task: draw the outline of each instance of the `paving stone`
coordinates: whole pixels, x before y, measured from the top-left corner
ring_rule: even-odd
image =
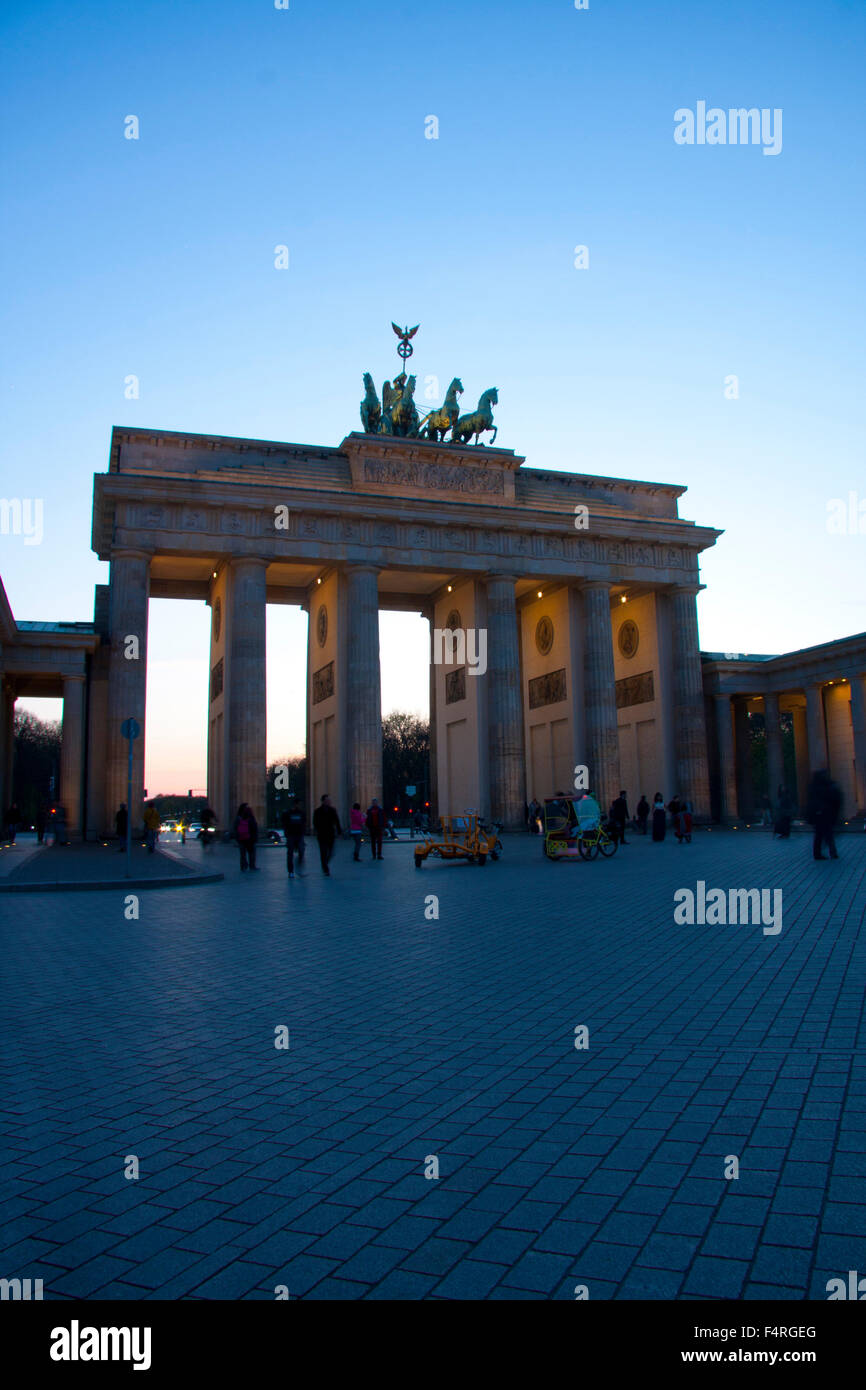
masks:
[[[225,883],[149,896],[147,933],[118,934],[112,893],[53,895],[49,914],[40,898],[22,894],[0,923],[6,989],[0,1024],[13,1045],[0,1055],[0,1197],[7,1226],[0,1239],[6,1277],[47,1277],[53,1298],[272,1298],[274,1284],[287,1283],[296,1298],[570,1299],[584,1263],[592,1298],[728,1299],[825,1297],[826,1279],[866,1265],[866,1074],[855,1048],[863,985],[850,965],[863,919],[864,836],[846,836],[831,896],[799,839],[785,858],[767,835],[695,835],[688,872],[724,886],[768,882],[785,891],[786,931],[778,942],[753,932],[681,927],[672,922],[672,894],[683,876],[684,857],[639,839],[611,864],[545,865],[533,837],[507,836],[505,857],[477,878],[431,864],[420,886],[408,846],[393,846],[377,874],[359,875],[340,844],[330,881],[312,872],[288,886],[281,854],[262,853],[262,873],[242,882],[232,849],[214,848]],[[441,920],[420,928],[419,906],[429,890],[441,894]],[[47,1010],[65,1047],[45,1053],[42,1031]],[[286,1018],[293,1045],[282,1055],[273,1046],[274,1022]],[[134,1151],[142,1162],[138,1183],[123,1179],[123,1156]],[[740,1179],[723,1179],[725,1154],[741,1157]],[[590,1026],[590,1049],[572,1047],[577,1022]],[[424,1179],[427,1154],[440,1158],[440,1180]]]

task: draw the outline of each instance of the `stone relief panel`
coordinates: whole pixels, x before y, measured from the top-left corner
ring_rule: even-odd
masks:
[[[563,668],[532,679],[528,683],[530,709],[535,709],[563,702],[567,697],[566,670]]]
[[[334,672],[334,662],[332,661],[313,673],[312,682],[312,702],[315,706],[330,697],[334,694],[335,685]]]
[[[210,702],[212,703],[222,693],[224,681],[224,662],[222,657],[211,670],[210,687]]]
[[[616,708],[622,709],[654,700],[654,673],[650,671],[618,680],[615,684],[615,690]]]
[[[465,667],[460,667],[455,670],[445,674],[445,701],[446,705],[457,703],[466,698],[466,672]]]

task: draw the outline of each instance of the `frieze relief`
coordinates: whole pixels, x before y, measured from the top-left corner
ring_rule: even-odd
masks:
[[[124,524],[134,530],[175,531],[201,535],[217,533],[266,541],[276,536],[281,548],[293,541],[350,542],[366,546],[414,551],[451,552],[493,557],[511,556],[526,560],[549,560],[578,565],[608,564],[614,569],[625,566],[679,571],[690,570],[694,563],[692,551],[682,546],[607,539],[603,536],[558,535],[531,531],[532,517],[527,514],[524,531],[509,526],[499,530],[490,527],[416,524],[407,518],[404,522],[310,514],[294,510],[289,502],[289,528],[273,532],[273,508],[247,510],[178,502],[175,506],[152,502],[126,503]]]
[[[364,460],[364,481],[378,484],[402,484],[429,490],[481,494],[504,494],[504,476],[500,470],[474,466],[430,464],[417,461],[383,460],[369,458]]]

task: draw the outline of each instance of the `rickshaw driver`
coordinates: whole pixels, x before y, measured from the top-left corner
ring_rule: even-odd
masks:
[[[598,829],[601,819],[601,811],[598,802],[590,793],[586,793],[582,798],[575,803],[575,812],[577,817],[578,829],[581,836]]]

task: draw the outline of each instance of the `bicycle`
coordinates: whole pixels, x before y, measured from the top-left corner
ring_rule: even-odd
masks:
[[[588,860],[597,857],[599,853],[605,857],[610,857],[617,851],[618,841],[609,835],[604,825],[599,823],[595,828],[583,832],[578,841],[578,848],[581,857]]]

